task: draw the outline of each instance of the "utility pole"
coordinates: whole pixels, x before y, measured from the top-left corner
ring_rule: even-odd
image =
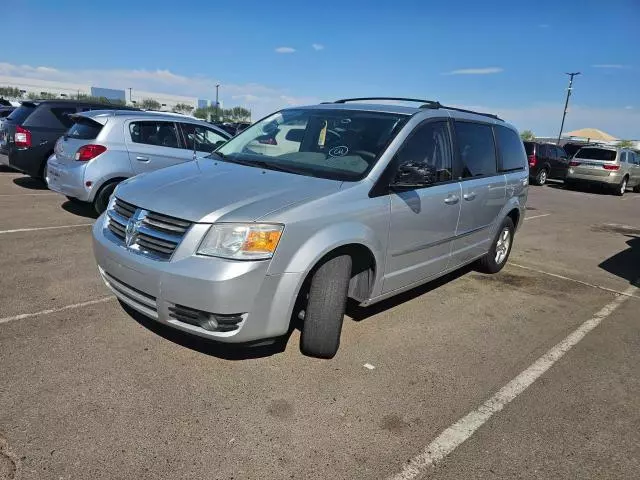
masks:
[[[219,90],[220,84],[216,84],[216,107],[215,111],[216,115],[216,122],[219,122]]]
[[[129,89],[130,97],[130,101],[132,104],[132,87],[127,88]]]
[[[575,72],[571,73],[565,73],[570,77],[564,109],[560,131],[558,136],[557,145],[559,145],[561,137],[563,130],[565,119],[567,113],[569,100],[572,90],[572,86],[574,77],[581,74],[581,72]]]

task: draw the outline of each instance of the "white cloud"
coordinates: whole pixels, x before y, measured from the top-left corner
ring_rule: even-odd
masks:
[[[627,110],[632,110],[634,107],[630,105],[628,105],[624,107],[626,111]]]
[[[296,50],[294,48],[290,47],[279,47],[275,49],[276,54],[277,53],[285,54],[294,53]]]
[[[483,75],[500,73],[504,71],[504,69],[500,67],[486,67],[484,68],[471,68],[459,69],[451,71],[446,74],[450,75]]]
[[[315,51],[319,51],[324,49],[324,45],[316,43],[314,43],[313,45],[312,43],[312,47]]]
[[[627,67],[626,65],[620,64],[595,64],[590,66],[594,67],[592,68],[611,69],[623,69]]]
[[[27,65],[17,65],[0,62],[0,86],[11,85],[13,79],[22,84],[28,84],[30,80],[37,80],[43,85],[45,81],[52,88],[56,88],[56,83],[73,84],[74,88],[85,86],[92,86],[127,90],[132,87],[134,100],[137,92],[153,92],[207,99],[215,99],[216,84],[220,83],[220,99],[226,107],[240,105],[252,110],[253,118],[258,118],[284,107],[292,105],[319,103],[318,97],[298,96],[285,88],[267,86],[256,83],[228,84],[222,79],[203,76],[188,76],[177,74],[169,70],[146,70],[142,69],[132,70],[119,69],[99,70],[62,70],[49,67],[35,67]]]

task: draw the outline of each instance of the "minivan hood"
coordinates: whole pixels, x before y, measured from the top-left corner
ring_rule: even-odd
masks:
[[[341,182],[233,164],[212,159],[202,159],[170,167],[134,177],[121,183],[116,190],[116,196],[127,202],[145,209],[194,222],[211,223],[218,221],[254,221],[272,212],[300,202],[316,198],[338,190]]]

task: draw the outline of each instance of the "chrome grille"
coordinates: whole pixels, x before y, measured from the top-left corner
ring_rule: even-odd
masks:
[[[109,218],[108,229],[120,243],[126,244],[130,249],[161,260],[169,260],[191,226],[191,222],[155,212],[140,209],[134,205],[117,198],[107,213]],[[130,228],[130,238],[127,242],[127,226],[133,222],[136,228]]]
[[[155,297],[137,289],[116,278],[100,268],[100,272],[105,283],[116,295],[121,300],[137,310],[152,318],[157,318],[157,302]]]

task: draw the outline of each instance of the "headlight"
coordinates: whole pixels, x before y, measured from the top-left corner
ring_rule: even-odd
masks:
[[[275,251],[283,231],[284,225],[264,224],[220,224],[212,225],[198,249],[197,254],[240,260],[259,260],[271,258]]]

